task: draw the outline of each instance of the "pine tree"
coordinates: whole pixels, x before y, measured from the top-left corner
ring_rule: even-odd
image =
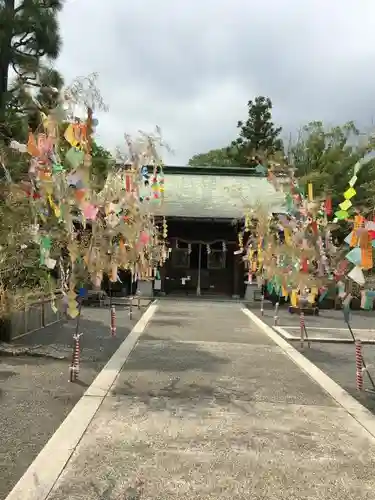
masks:
[[[257,163],[256,157],[258,154],[273,155],[275,152],[283,150],[282,140],[279,138],[282,128],[276,127],[272,121],[272,104],[271,99],[261,96],[257,96],[254,101],[250,100],[248,103],[248,117],[246,122],[239,121],[237,127],[240,131],[239,136],[236,140],[232,142],[231,148],[234,161],[238,164],[250,164]]]
[[[0,0],[0,135],[10,136],[6,124],[6,115],[7,105],[11,100],[11,91],[9,79],[9,70],[13,69],[17,76],[18,81],[25,86],[40,86],[38,79],[38,72],[42,58],[53,60],[57,58],[61,44],[57,15],[63,4],[63,0],[22,0],[18,2],[14,0]]]

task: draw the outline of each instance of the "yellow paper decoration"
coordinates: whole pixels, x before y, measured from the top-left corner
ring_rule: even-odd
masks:
[[[352,202],[348,199],[345,200],[345,201],[339,204],[340,209],[344,211],[346,211],[352,206]]]
[[[349,200],[354,196],[356,195],[356,190],[352,187],[350,187],[344,194],[344,198],[347,200]]]
[[[309,304],[313,304],[315,301],[315,294],[311,293],[310,293],[307,298],[307,299],[309,303]]]
[[[49,203],[54,212],[55,215],[58,219],[61,215],[61,211],[59,207],[53,202],[51,195],[49,195],[48,198]]]
[[[260,264],[262,263],[264,259],[263,258],[262,250],[259,247],[258,252],[258,263]]]
[[[284,229],[285,244],[286,243],[289,247],[292,243],[291,234],[289,229]]]
[[[312,183],[308,183],[308,197],[309,201],[313,201],[313,187]]]
[[[73,308],[68,308],[67,312],[69,316],[73,319],[75,319],[79,314],[79,310],[75,307]]]
[[[64,137],[70,145],[74,145],[75,141],[74,133],[72,124],[68,124],[70,125],[66,128],[64,135]]]

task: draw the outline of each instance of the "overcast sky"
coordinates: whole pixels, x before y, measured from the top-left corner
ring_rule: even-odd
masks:
[[[227,145],[237,135],[236,124],[239,119],[246,118],[246,102],[258,95],[270,96],[274,104],[274,121],[283,126],[286,137],[308,121],[321,120],[335,124],[352,118],[367,128],[375,117],[375,33],[374,28],[375,0],[163,0],[68,0],[60,18],[64,46],[57,65],[68,83],[76,77],[98,71],[100,89],[109,109],[108,113],[99,115],[98,137],[101,143],[111,149],[122,142],[124,132],[135,134],[137,130],[152,131],[156,125],[160,125],[165,140],[175,151],[174,156],[166,155],[165,161],[170,164],[186,164],[191,155]]]

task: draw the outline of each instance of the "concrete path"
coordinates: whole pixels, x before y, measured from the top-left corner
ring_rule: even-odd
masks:
[[[281,500],[320,499],[375,500],[375,439],[306,374],[257,326],[242,311],[238,303],[174,302],[167,301],[159,306],[107,396],[103,399],[97,383],[86,398],[102,397],[100,406],[62,474],[48,496],[49,500],[113,499],[132,500],[212,499]],[[109,380],[114,375],[109,367],[103,377]],[[34,470],[35,482],[41,481]],[[31,498],[47,498],[40,495]]]

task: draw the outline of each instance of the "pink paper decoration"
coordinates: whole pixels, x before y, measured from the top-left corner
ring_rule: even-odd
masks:
[[[142,231],[144,232],[141,232],[140,236],[139,241],[141,244],[146,245],[149,241],[149,236],[146,232]]]
[[[88,220],[95,220],[98,212],[98,208],[91,204],[86,204],[83,210],[84,217]]]

